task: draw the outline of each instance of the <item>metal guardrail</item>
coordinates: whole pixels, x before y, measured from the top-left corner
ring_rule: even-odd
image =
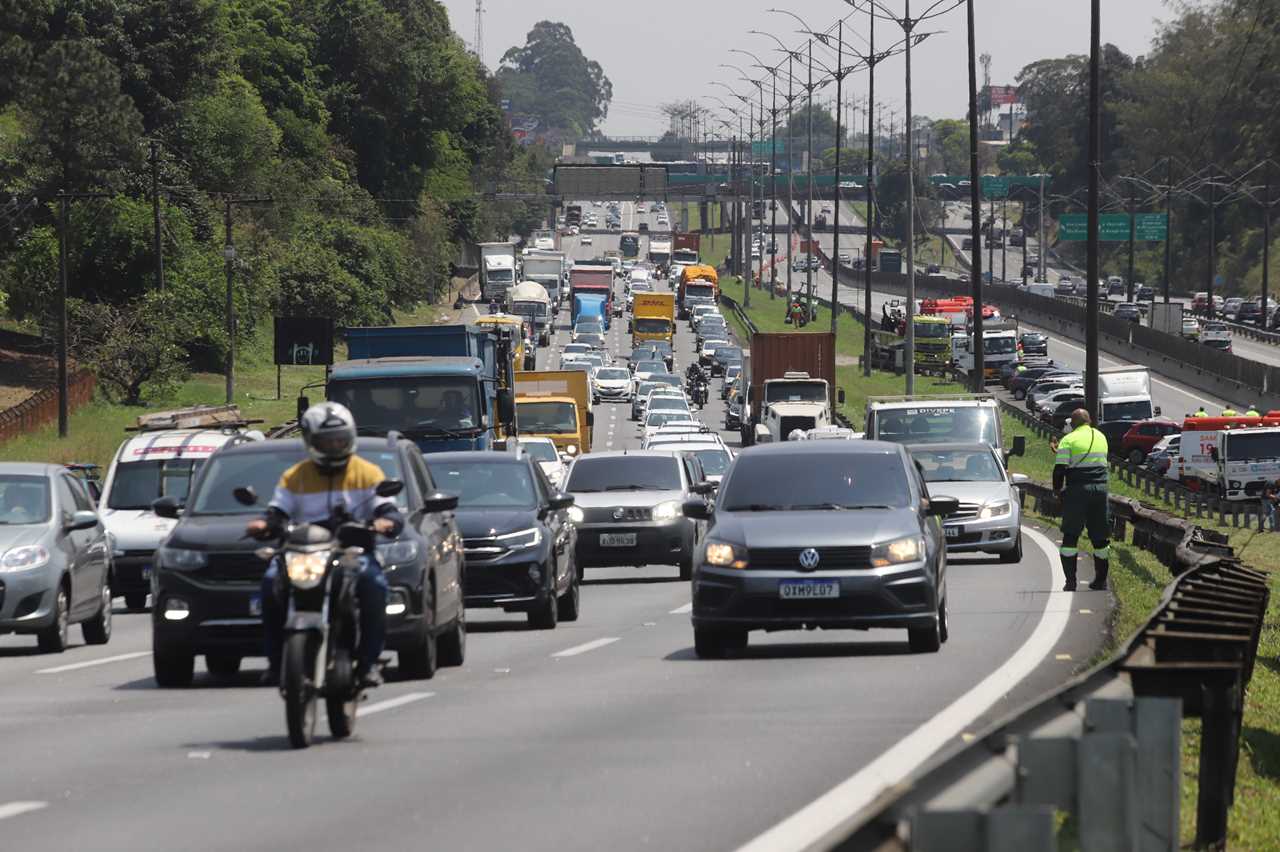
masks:
[[[1110,498],[1117,541],[1132,527],[1134,544],[1154,554],[1177,574],[1149,619],[1113,658],[1078,676],[995,725],[954,754],[933,761],[824,838],[817,848],[848,850],[1056,850],[1059,813],[1070,815],[1083,850],[1179,850],[1181,790],[1181,719],[1202,719],[1196,828],[1197,847],[1224,843],[1233,795],[1245,690],[1251,677],[1269,594],[1266,574],[1242,565],[1222,536],[1132,500]],[[1059,500],[1045,484],[1027,483],[1022,490],[1043,514],[1060,511]]]

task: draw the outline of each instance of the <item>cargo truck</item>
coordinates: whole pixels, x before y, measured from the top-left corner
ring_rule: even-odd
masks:
[[[672,258],[672,241],[670,236],[660,235],[650,236],[648,255],[648,260],[656,269],[660,277],[666,277]]]
[[[566,295],[565,290],[565,256],[563,252],[537,252],[526,255],[523,262],[523,279],[541,285],[550,299],[553,313],[557,312]]]
[[[603,265],[578,264],[574,266],[570,274],[570,291],[572,302],[571,323],[576,322],[583,305],[596,306],[595,300],[583,301],[578,297],[589,295],[601,298],[602,321],[606,330],[610,327],[610,320],[613,310],[613,286],[614,276],[612,267]]]
[[[539,346],[547,346],[553,331],[554,314],[551,300],[547,292],[541,284],[531,281],[524,281],[509,290],[507,302],[511,313],[521,317],[531,325]]]
[[[1150,419],[1160,414],[1159,408],[1154,407],[1151,398],[1151,386],[1149,370],[1143,365],[1100,369],[1098,375],[1099,400],[1102,409],[1100,420],[1102,424],[1114,421],[1132,422]]]
[[[633,349],[644,341],[659,340],[674,344],[674,327],[675,293],[637,292],[634,295],[632,329]]]
[[[696,264],[682,268],[677,294],[677,302],[680,319],[687,319],[693,306],[699,304],[715,304],[718,297],[718,274],[713,266],[702,264]]]
[[[913,316],[914,341],[915,345],[914,356],[915,373],[943,375],[948,369],[952,362],[951,324],[947,318],[940,316],[926,316]]]
[[[481,263],[480,268],[480,278],[482,297],[487,301],[504,299],[508,290],[517,282],[517,255],[515,242],[479,243]]]
[[[499,313],[481,316],[474,321],[475,325],[485,328],[496,329],[500,328],[509,330],[512,343],[512,359],[515,371],[530,370],[535,368],[536,351],[526,333],[527,320],[522,316],[515,314]]]
[[[827,333],[758,333],[753,335],[742,368],[741,381],[746,394],[741,413],[741,431],[743,444],[786,441],[794,430],[804,431],[834,425],[834,407],[845,400],[844,389],[834,390],[835,374],[835,334]]]
[[[1183,333],[1183,317],[1184,307],[1182,303],[1176,302],[1165,303],[1161,302],[1152,302],[1150,310],[1150,327],[1154,330],[1181,337]]]
[[[325,386],[327,399],[345,404],[352,412],[362,434],[383,434],[396,430],[414,441],[423,452],[492,449],[495,440],[515,432],[513,349],[511,330],[464,324],[441,326],[352,328],[345,330],[351,360],[335,365]],[[310,404],[305,395],[298,400],[299,413]]]
[[[997,450],[1003,450],[1002,420],[997,400],[989,394],[890,396],[868,397],[865,408],[865,438],[905,444],[936,443],[984,443]],[[1006,455],[1022,455],[1026,441],[1020,436],[1014,438],[1013,447]]]
[[[1280,479],[1280,411],[1271,411],[1264,417],[1231,417],[1187,418],[1184,422],[1177,456],[1173,458],[1165,475],[1192,490],[1208,492],[1228,501],[1254,500],[1259,498],[1267,484]]]
[[[640,238],[638,232],[626,232],[621,235],[619,244],[622,257],[630,259],[638,258],[640,247]]]
[[[589,378],[587,372],[580,370],[563,371],[535,371],[523,372],[516,375],[516,415],[519,434],[523,437],[550,437],[559,451],[571,456],[590,452],[593,420],[590,404]]]
[[[566,226],[580,226],[582,219],[582,206],[574,204],[566,206],[565,219]]]
[[[984,381],[999,380],[1001,366],[1019,358],[1018,347],[1018,330],[1017,323],[1012,321],[995,321],[984,324],[981,343],[984,356]],[[974,370],[974,354],[977,350],[972,327],[967,333],[967,346],[955,355],[956,366],[968,374]]]
[[[700,235],[696,233],[678,233],[673,235],[672,244],[671,263],[686,264],[700,264]]]

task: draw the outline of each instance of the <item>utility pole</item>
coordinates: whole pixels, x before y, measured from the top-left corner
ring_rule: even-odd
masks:
[[[980,204],[980,184],[978,146],[978,107],[976,73],[976,55],[974,9],[974,0],[967,0],[967,25],[969,92],[969,138],[970,172],[971,237],[973,248],[971,255],[971,286],[974,308],[973,313],[971,347],[974,367],[971,378],[973,390],[980,393],[985,389],[985,368],[983,340],[982,285],[980,230],[981,209]],[[1044,251],[1043,242],[1041,248],[1042,256]]]
[[[840,196],[842,135],[841,130],[841,106],[844,71],[842,62],[843,52],[843,19],[838,23],[838,39],[836,81],[836,124],[834,182],[833,264],[830,303],[830,326],[833,337],[837,332],[837,324],[839,309],[838,289],[841,272],[840,248],[840,220],[841,200]]]
[[[1007,211],[1008,192],[1006,191],[1002,199],[1001,211],[1002,223],[1002,238],[1001,242],[1002,256],[1002,274],[1001,279],[1002,283],[1007,282],[1007,249],[1009,234]]]
[[[788,92],[786,100],[788,113],[787,128],[787,174],[788,178],[787,195],[787,247],[786,251],[787,301],[786,309],[789,313],[793,290],[793,270],[794,220],[795,216],[794,203],[794,146],[793,127],[794,123],[793,62],[793,54],[788,52]]]
[[[1020,196],[1023,200],[1020,201],[1022,213],[1021,236],[1021,241],[1022,255],[1020,269],[1020,277],[1022,285],[1025,288],[1027,284],[1027,256],[1028,232],[1026,219],[1027,209],[1027,205],[1025,199],[1026,191],[1026,187],[1022,186]]]
[[[1129,189],[1128,209],[1129,217],[1128,248],[1128,272],[1126,286],[1126,301],[1132,303],[1134,299],[1135,253],[1135,245],[1136,233],[1135,216],[1136,212],[1133,186],[1130,182]]]
[[[911,78],[912,66],[912,48],[914,24],[910,15],[910,0],[904,0],[904,16],[901,22],[905,37],[905,141],[908,178],[908,190],[906,201],[907,235],[905,260],[907,268],[905,348],[904,352],[905,390],[908,396],[914,394],[914,363],[915,343],[914,334],[915,290],[914,246],[915,226],[914,194],[915,190],[915,159],[913,149],[912,92]]]
[[[770,172],[769,176],[771,221],[769,246],[770,256],[770,301],[776,299],[776,272],[777,250],[776,241],[777,228],[776,218],[777,198],[776,161],[777,127],[778,108],[777,103],[777,68],[772,75],[772,107],[770,111],[771,121],[770,146]]]
[[[60,212],[59,257],[58,344],[58,429],[60,438],[67,438],[69,426],[68,338],[67,296],[68,292],[67,250],[69,223],[69,195],[61,190],[58,194]]]
[[[995,198],[993,194],[989,199],[989,208],[990,224],[987,236],[988,256],[988,269],[994,282],[994,237],[996,225],[995,220]]]
[[[864,258],[864,336],[863,375],[868,378],[871,373],[872,329],[872,269],[875,209],[874,138],[875,88],[875,66],[878,62],[875,49],[875,10],[869,10],[869,56],[873,61],[869,61],[868,102],[866,111],[867,125],[867,173],[866,186],[867,208],[866,225],[867,231]]]
[[[1047,281],[1047,273],[1046,269],[1047,259],[1047,248],[1045,242],[1046,237],[1045,230],[1045,209],[1044,198],[1046,174],[1042,172],[1038,175],[1040,180],[1039,193],[1039,228],[1038,255],[1039,259],[1037,281]],[[1167,300],[1167,286],[1166,288],[1166,302]]]
[[[1268,317],[1269,261],[1271,210],[1271,160],[1267,159],[1265,166],[1265,193],[1263,213],[1263,258],[1261,288],[1261,310],[1258,322],[1260,328],[1266,328]]]
[[[754,104],[748,101],[748,123],[747,130],[748,136],[747,151],[749,156],[747,173],[749,194],[746,209],[746,237],[743,248],[745,263],[745,273],[742,277],[744,286],[743,308],[749,308],[752,280],[751,248],[754,242],[754,213],[755,189],[754,170],[755,166],[754,147]]]
[[[1086,315],[1085,406],[1097,422],[1100,415],[1099,392],[1098,312],[1099,238],[1099,196],[1100,142],[1100,0],[1091,0],[1091,25],[1089,93],[1088,181]]]
[[[1214,314],[1213,293],[1216,265],[1216,170],[1210,172],[1209,228],[1208,264],[1207,287],[1207,297],[1205,309],[1205,316],[1211,318]]]
[[[159,164],[158,143],[152,139],[149,144],[149,161],[151,173],[151,186],[153,217],[153,249],[155,261],[156,290],[162,292],[165,288],[162,244],[162,228],[159,186]]]
[[[1166,191],[1165,195],[1166,233],[1164,256],[1163,284],[1162,288],[1163,294],[1163,303],[1169,304],[1169,294],[1171,267],[1171,243],[1173,234],[1172,225],[1172,157],[1166,157]],[[1266,268],[1264,264],[1264,283],[1266,274]]]
[[[813,282],[813,264],[814,260],[813,247],[814,240],[813,235],[814,172],[813,167],[813,93],[814,89],[813,76],[812,38],[808,43],[807,124],[807,162],[806,167],[807,203],[804,227],[808,248],[806,267],[806,321],[812,318],[814,293]]]

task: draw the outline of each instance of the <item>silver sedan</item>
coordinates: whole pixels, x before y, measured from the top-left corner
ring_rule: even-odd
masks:
[[[959,502],[958,511],[944,519],[943,528],[948,553],[981,552],[997,554],[1001,562],[1016,563],[1022,559],[1021,509],[1017,485],[1027,480],[1023,474],[1009,474],[997,452],[985,444],[956,443],[919,445],[910,448],[911,455],[923,472],[931,494],[956,498]]]

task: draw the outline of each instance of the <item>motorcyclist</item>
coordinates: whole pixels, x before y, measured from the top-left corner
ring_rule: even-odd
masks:
[[[327,401],[311,406],[298,420],[309,457],[285,471],[277,485],[265,515],[248,523],[247,532],[258,539],[279,535],[287,523],[328,525],[337,513],[355,522],[370,522],[374,532],[391,538],[399,534],[405,523],[393,499],[376,496],[374,488],[387,478],[378,466],[354,454],[357,434],[354,418],[344,405]],[[382,682],[376,664],[385,643],[387,582],[373,553],[362,557],[355,590],[360,604],[360,643],[357,676],[363,687],[377,686]],[[262,681],[273,685],[278,682],[283,643],[284,622],[287,609],[280,581],[281,559],[278,555],[271,563],[262,582],[264,637],[269,668]]]

